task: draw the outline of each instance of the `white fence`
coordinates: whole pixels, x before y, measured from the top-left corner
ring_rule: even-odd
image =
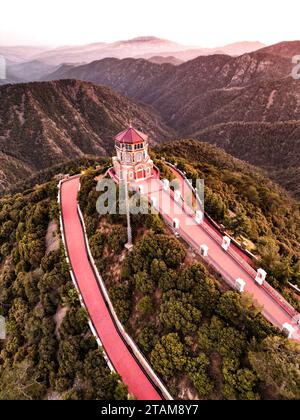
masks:
[[[275,290],[268,282],[264,282],[262,287],[267,294],[287,313],[292,320],[298,319],[299,315],[296,309],[285,300],[280,293]],[[245,259],[241,256],[230,246],[227,252],[249,275],[254,280],[256,276],[256,272]],[[222,237],[207,223],[203,222],[201,226],[215,242],[221,245],[222,241]],[[201,204],[201,201],[198,196],[197,192],[189,182],[183,172],[179,170],[176,166],[168,162],[164,162],[178,172],[179,174],[192,190],[196,197],[199,204]],[[212,263],[230,285],[232,285],[233,280],[229,274],[215,261],[214,262],[211,256]],[[282,325],[264,308],[262,312],[268,320],[276,326],[282,329]],[[196,250],[198,252],[197,248],[193,242],[192,238],[187,238],[187,234],[180,229],[178,232],[186,242],[191,244]],[[191,215],[192,209],[182,203],[183,210],[189,215]],[[249,251],[245,253],[249,255]]]

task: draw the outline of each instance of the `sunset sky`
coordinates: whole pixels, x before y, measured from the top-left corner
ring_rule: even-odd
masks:
[[[146,35],[150,35],[170,39],[188,45],[196,45],[206,47],[219,46],[238,41],[259,41],[270,44],[285,40],[291,40],[300,39],[300,0],[288,0],[282,1],[260,0],[243,1],[235,0],[92,0],[1,0],[0,45],[42,45],[53,46],[83,44],[102,41],[109,42]]]

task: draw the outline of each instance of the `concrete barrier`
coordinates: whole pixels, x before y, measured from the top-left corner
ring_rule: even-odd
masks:
[[[196,210],[195,216],[195,220],[198,224],[202,224],[203,222],[204,217],[204,213],[200,210]]]
[[[206,257],[208,256],[208,246],[206,244],[202,244],[200,247],[200,252],[201,256]]]
[[[237,291],[241,293],[245,291],[244,290],[246,283],[243,279],[239,278],[236,281],[236,287]]]
[[[230,246],[231,240],[228,236],[223,236],[222,245],[221,245],[224,250],[226,251],[228,250]]]
[[[285,335],[290,339],[293,338],[294,333],[295,329],[294,328],[291,324],[287,323],[284,323],[282,326],[282,330]]]
[[[175,218],[173,220],[173,225],[174,229],[178,230],[180,225],[180,223],[179,219]]]
[[[266,278],[267,273],[262,269],[261,268],[257,270],[257,274],[255,278],[256,284],[257,282],[260,286],[263,285],[264,282]]]

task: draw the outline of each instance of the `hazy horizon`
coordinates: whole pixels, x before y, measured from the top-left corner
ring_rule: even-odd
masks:
[[[116,39],[110,42],[98,40],[98,41],[91,42],[79,44],[61,44],[57,45],[35,44],[20,44],[22,43],[16,44],[2,44],[0,40],[0,46],[5,47],[32,47],[49,49],[74,47],[79,46],[77,47],[88,45],[106,43],[123,42],[130,41],[134,39],[149,37],[159,38],[168,41],[174,42],[185,47],[198,48],[196,47],[209,48],[215,48],[224,46],[232,44],[248,42],[262,42],[259,40],[255,40],[251,41],[247,40],[237,40],[231,43],[219,45],[210,46],[202,45],[190,45],[192,44],[187,45],[174,40],[175,39],[157,37],[154,35],[147,35],[143,34],[134,38],[120,39]],[[272,44],[264,44],[267,46]],[[282,40],[285,41],[287,40]]]
[[[0,36],[0,44],[4,46],[41,46],[46,48],[81,45],[100,42],[111,42],[130,39],[142,36],[153,36],[174,41],[187,46],[197,46],[205,48],[212,48],[238,42],[261,42],[268,45],[283,41],[295,40],[300,39],[300,32],[298,20],[298,15],[299,6],[296,0],[286,0],[283,8],[280,4],[267,4],[258,0],[242,3],[236,0],[211,0],[209,3],[197,0],[153,0],[149,2],[138,0],[111,0],[105,3],[98,0],[75,0],[71,3],[63,0],[54,0],[41,2],[37,0],[11,0],[1,6],[2,15],[6,18],[1,21]]]

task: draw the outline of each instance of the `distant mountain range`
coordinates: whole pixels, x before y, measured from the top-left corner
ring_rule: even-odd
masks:
[[[159,56],[153,56],[147,59],[149,61],[153,63],[159,64],[163,64],[170,63],[168,64],[178,65],[183,63],[184,61],[177,58],[173,56],[167,56],[167,57],[157,55]]]
[[[72,46],[67,46],[51,49],[36,47],[23,47],[19,46],[15,47],[0,47],[0,54],[4,55],[7,60],[14,62],[21,62],[33,60],[38,60],[49,64],[56,65],[64,63],[72,63],[89,62],[109,57],[122,58],[132,57],[135,58],[150,58],[153,56],[172,56],[183,61],[189,60],[200,55],[208,55],[218,53],[233,55],[240,55],[244,53],[254,51],[265,46],[259,42],[239,42],[232,44],[214,48],[205,48],[186,46],[172,41],[151,36],[145,36],[132,39],[108,43],[99,42],[86,45]]]
[[[299,83],[291,78],[292,65],[291,58],[274,53],[276,47],[270,47],[272,54],[266,49],[236,57],[221,55],[201,56],[180,65],[175,66],[168,63],[159,65],[143,59],[135,59],[129,58],[121,60],[114,58],[108,58],[80,66],[64,65],[46,77],[46,81],[67,78],[72,78],[105,85],[125,95],[145,102],[156,108],[170,125],[179,130],[180,134],[192,134],[213,124],[234,121],[273,121],[297,119],[298,108],[293,106],[297,99],[293,92],[297,93]],[[286,96],[288,107],[282,107],[282,95]],[[283,46],[278,45],[279,52]],[[290,45],[294,50],[294,42]],[[300,40],[298,46],[300,52]]]
[[[21,83],[29,81],[38,81],[46,77],[50,73],[56,70],[58,66],[51,65],[38,60],[34,60],[30,61],[17,63],[8,62],[7,67],[7,79],[1,84],[16,83]]]
[[[121,59],[130,57],[133,58],[144,58],[159,64],[164,63],[169,63],[177,65],[201,55],[208,55],[218,53],[222,53],[232,55],[240,55],[246,52],[254,51],[265,46],[258,42],[240,42],[222,47],[218,48],[204,48],[185,46],[172,41],[148,36],[150,37],[140,37],[128,40],[109,43],[96,43],[78,46],[68,46],[51,49],[40,47],[21,46],[11,47],[0,46],[0,55],[4,56],[7,62],[7,81],[0,80],[0,84],[9,83],[15,83],[40,80],[44,78],[46,74],[52,72],[59,66],[66,63],[79,65],[89,63],[93,61],[112,57]]]
[[[74,78],[108,86],[114,90],[136,100],[142,101],[154,107],[164,119],[167,125],[175,129],[178,137],[197,138],[218,145],[233,155],[271,171],[279,169],[283,170],[291,166],[295,168],[300,166],[300,150],[299,146],[300,136],[300,82],[291,78],[292,64],[291,57],[300,51],[300,41],[282,43],[236,57],[221,54],[199,57],[179,65],[153,63],[143,59],[123,59],[109,58],[78,66],[66,65],[57,69],[46,79]]]
[[[4,56],[7,61],[13,63],[23,62],[31,60],[36,56],[47,50],[49,48],[44,47],[30,46],[0,46],[0,54]]]
[[[0,88],[0,155],[0,190],[21,179],[65,160],[91,155],[105,155],[112,152],[113,146],[113,136],[131,121],[138,128],[145,130],[150,136],[153,143],[173,138],[175,134],[165,126],[157,114],[144,105],[139,105],[113,92],[109,89],[78,81],[63,80],[55,82],[8,85]]]
[[[300,82],[291,78],[292,64],[291,57],[300,51],[300,41],[281,43],[236,57],[220,54],[202,56],[180,64],[173,54],[166,59],[159,55],[151,56],[149,60],[141,58],[106,58],[82,65],[66,64],[57,67],[49,74],[42,76],[48,81],[67,79],[65,83],[28,84],[1,88],[3,120],[14,121],[18,130],[8,129],[0,139],[0,145],[7,145],[7,149],[1,151],[18,162],[10,160],[9,165],[18,165],[19,159],[24,159],[30,168],[35,157],[11,153],[19,148],[11,147],[9,141],[14,141],[19,134],[18,145],[29,135],[35,143],[40,137],[40,125],[44,126],[41,144],[61,142],[68,145],[61,154],[60,159],[83,153],[107,153],[109,149],[115,125],[111,121],[119,120],[119,127],[126,122],[127,109],[131,109],[141,127],[148,131],[155,141],[162,142],[166,139],[196,138],[220,146],[230,154],[268,170],[269,175],[280,182],[292,191],[298,192],[294,178],[300,174]],[[30,119],[35,128],[26,132],[26,126],[19,125],[23,91],[30,107],[36,102],[26,121]],[[97,96],[103,88],[68,80],[74,79],[108,87],[130,99],[122,98],[110,91],[110,100],[92,101],[90,92]],[[105,107],[105,117],[102,121],[97,116],[100,110]],[[104,136],[99,126],[94,127],[94,120],[98,122],[108,135]],[[40,70],[46,73],[51,65],[44,63]],[[161,47],[161,40],[148,39],[147,42],[157,43]],[[86,105],[83,98],[87,97],[89,112],[86,116]],[[74,129],[71,121],[79,117]],[[44,102],[39,113],[39,101]],[[66,126],[64,120],[64,114],[68,115]],[[76,142],[78,137],[80,142],[78,151]],[[58,149],[55,145],[53,157]],[[19,69],[25,71],[19,62]],[[132,40],[134,46],[138,40]],[[5,114],[6,107],[10,114]],[[94,112],[89,108],[95,106]]]
[[[205,128],[218,124],[240,121],[245,122],[263,122],[290,121],[299,119],[300,107],[298,106],[300,91],[300,84],[291,78],[292,64],[290,57],[273,54],[275,47],[270,47],[272,54],[266,49],[236,57],[225,55],[202,56],[177,66],[168,63],[162,65],[150,62],[143,59],[122,59],[108,58],[80,66],[64,65],[48,76],[47,80],[71,78],[87,81],[108,86],[114,90],[129,97],[142,101],[154,107],[171,127],[177,130],[180,135],[192,135]],[[278,45],[278,50],[282,50],[282,45]],[[298,44],[300,52],[300,42]]]

